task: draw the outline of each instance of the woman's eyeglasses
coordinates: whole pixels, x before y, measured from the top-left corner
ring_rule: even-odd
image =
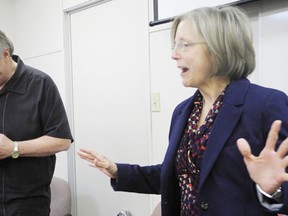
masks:
[[[190,46],[191,47],[192,47],[198,44],[205,44],[205,42],[190,42],[184,41],[181,41],[177,42],[176,44],[176,42],[172,44],[171,49],[173,51],[177,51],[186,52]]]

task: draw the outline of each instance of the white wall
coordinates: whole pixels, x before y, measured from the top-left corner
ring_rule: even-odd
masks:
[[[287,82],[288,78],[288,63],[287,59],[288,41],[288,0],[275,0],[273,1],[265,0],[262,7],[261,15],[260,19],[262,24],[261,27],[261,31],[259,35],[260,40],[259,43],[259,47],[261,54],[259,61],[260,69],[261,73],[259,73],[259,83],[269,87],[277,88],[282,90],[288,94],[288,86]]]
[[[8,14],[13,14],[15,20],[13,25],[15,34],[13,42],[16,50],[15,54],[19,55],[25,63],[44,71],[45,72],[50,75],[57,85],[64,103],[66,105],[65,78],[64,68],[63,47],[63,33],[62,10],[62,0],[56,0],[43,1],[33,0],[28,0],[22,1],[14,1],[13,10]],[[56,153],[57,160],[55,172],[55,176],[61,177],[68,180],[67,161],[67,152]],[[7,2],[9,0],[3,0]],[[1,9],[2,7],[2,1],[1,3]]]
[[[15,0],[0,0],[0,30],[2,30],[13,42],[15,39],[15,14],[10,11],[15,11]],[[16,51],[16,48],[15,49]]]
[[[120,1],[110,1],[78,9],[70,14],[70,27],[72,71],[74,123],[75,135],[75,149],[85,148],[97,151],[116,161],[143,164],[149,164],[150,128],[149,92],[148,29],[148,6],[146,1],[122,0]],[[75,161],[77,204],[77,215],[116,215],[122,209],[128,209],[138,216],[149,216],[149,196],[133,193],[114,192],[110,186],[108,177],[90,166],[75,154]]]

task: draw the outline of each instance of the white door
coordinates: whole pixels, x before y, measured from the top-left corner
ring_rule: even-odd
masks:
[[[148,47],[148,35],[147,31],[148,25],[147,1],[121,0],[122,1],[113,0],[77,11],[70,16],[71,40],[73,103],[75,143],[75,150],[82,148],[91,149],[104,154],[115,162],[134,163],[147,165],[149,161],[150,129],[149,82]],[[89,166],[87,162],[80,159],[75,155],[76,159],[75,166],[77,206],[78,216],[116,216],[121,209],[128,209],[136,216],[149,216],[149,196],[141,194],[114,192],[110,186],[110,179],[99,171]]]

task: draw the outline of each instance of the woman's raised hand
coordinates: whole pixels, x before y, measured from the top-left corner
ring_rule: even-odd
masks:
[[[243,157],[248,171],[251,178],[255,183],[259,185],[262,190],[269,194],[273,194],[283,183],[283,182],[288,181],[288,174],[286,173],[286,169],[288,166],[288,156],[286,156],[288,152],[288,137],[283,141],[277,150],[275,149],[282,121],[276,119],[273,123],[269,132],[264,149],[261,152],[259,156],[255,156],[251,153],[251,149],[248,142],[242,138],[237,141],[237,146]]]

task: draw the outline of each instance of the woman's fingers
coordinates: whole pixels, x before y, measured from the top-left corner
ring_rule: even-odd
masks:
[[[79,151],[77,153],[81,158],[86,160],[91,163],[95,165],[93,166],[100,168],[109,169],[110,165],[111,162],[104,156],[100,154],[93,151],[88,150],[84,149],[79,149]]]
[[[281,158],[283,158],[287,155],[288,151],[288,138],[286,138],[281,144],[278,149],[277,152],[278,156]],[[286,167],[288,165],[287,163]]]
[[[77,153],[80,157],[81,158],[88,161],[89,162],[93,163],[95,159],[95,155],[91,151],[83,149],[79,149],[79,151]]]
[[[276,144],[278,139],[278,135],[281,127],[281,122],[282,124],[281,120],[276,120],[272,123],[271,128],[268,134],[266,142],[265,147],[266,148],[269,150],[273,150],[274,152]]]
[[[86,149],[81,149],[81,147],[77,153],[79,156],[81,158],[89,162],[89,165],[92,167],[97,168],[107,175],[112,178],[116,178],[118,169],[117,170],[117,165],[111,161],[103,155],[100,154]]]
[[[240,152],[244,158],[244,159],[248,160],[252,159],[250,158],[253,157],[253,155],[251,153],[251,149],[248,142],[243,138],[241,138],[237,140],[237,146]]]

